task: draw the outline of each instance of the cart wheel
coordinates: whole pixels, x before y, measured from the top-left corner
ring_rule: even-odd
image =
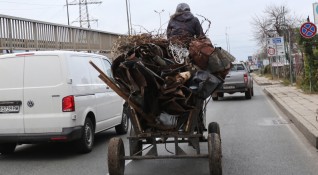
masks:
[[[125,159],[123,158],[125,155],[124,145],[122,139],[120,138],[112,138],[110,141],[108,149],[108,165],[109,175],[124,175],[125,163]]]
[[[222,158],[221,141],[219,135],[215,133],[212,133],[208,134],[208,151],[209,163],[210,175],[222,175]]]
[[[212,123],[209,123],[208,127],[208,131],[209,135],[211,133],[217,133],[220,137],[220,128],[218,123],[216,122],[211,122]]]

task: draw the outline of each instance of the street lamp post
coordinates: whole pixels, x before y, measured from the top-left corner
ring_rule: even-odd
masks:
[[[155,10],[153,11],[157,13],[158,13],[160,21],[159,32],[161,29],[161,13],[164,12],[164,9],[163,9],[159,12]]]

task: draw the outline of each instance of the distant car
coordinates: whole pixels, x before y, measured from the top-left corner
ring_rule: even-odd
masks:
[[[257,71],[259,69],[257,65],[250,65],[250,70],[253,71]]]
[[[253,95],[254,95],[253,90],[253,79],[251,75],[249,74],[254,70],[249,70],[243,62],[232,62],[233,66],[228,74],[225,79],[223,85],[212,94],[212,98],[214,101],[219,99],[219,98],[224,96],[224,93],[227,93],[232,94],[237,92],[244,93],[245,93],[245,98],[250,100]]]

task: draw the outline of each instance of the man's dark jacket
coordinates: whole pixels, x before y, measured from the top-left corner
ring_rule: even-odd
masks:
[[[205,36],[201,25],[197,17],[194,17],[192,13],[189,11],[184,11],[186,12],[175,13],[171,18],[168,25],[167,30],[167,35],[168,39],[174,36],[183,36],[192,37],[196,36],[197,37],[201,36]]]

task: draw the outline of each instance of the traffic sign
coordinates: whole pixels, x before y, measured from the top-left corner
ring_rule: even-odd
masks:
[[[316,25],[310,22],[307,22],[303,24],[302,25],[300,28],[300,34],[305,38],[311,38],[315,36],[317,32],[317,28]]]
[[[273,56],[275,53],[275,49],[270,47],[271,48],[268,48],[267,52],[269,56]]]
[[[284,38],[282,37],[274,37],[272,38],[267,38],[267,44],[270,45],[284,45]]]
[[[271,38],[267,38],[267,52],[268,56],[285,56],[285,55],[284,38],[282,37],[275,37]]]

